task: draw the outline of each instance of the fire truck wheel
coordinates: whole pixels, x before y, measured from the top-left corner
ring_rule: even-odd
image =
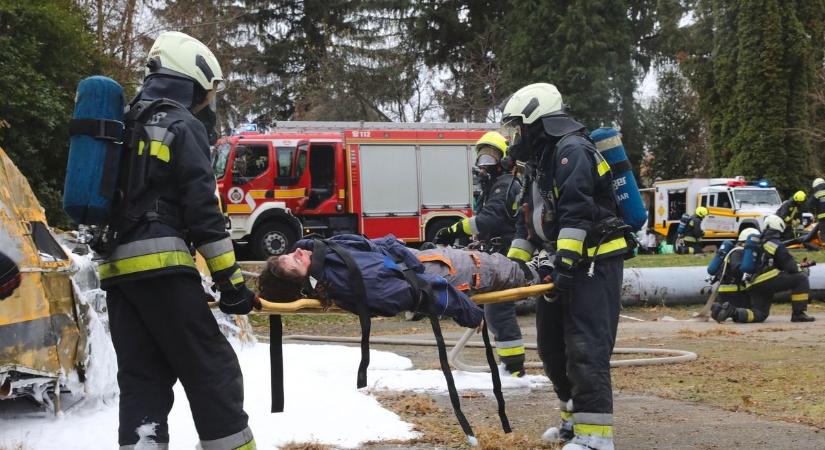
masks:
[[[254,256],[260,260],[265,260],[271,256],[287,253],[296,239],[292,230],[287,225],[276,222],[268,222],[258,226],[253,235],[251,243],[251,249]]]

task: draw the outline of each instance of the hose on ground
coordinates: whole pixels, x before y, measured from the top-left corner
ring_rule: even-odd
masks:
[[[611,360],[610,367],[640,366],[685,363],[697,359],[697,353],[681,350],[653,348],[614,348],[614,354],[643,354],[668,355],[660,357]],[[448,358],[452,366],[458,369],[473,372],[489,371],[488,366],[477,366],[466,364],[457,358],[464,347],[483,348],[483,342],[470,342],[469,339],[475,334],[475,330],[469,328],[458,341],[445,341],[446,345],[453,347]],[[288,335],[283,337],[284,340],[314,342],[343,343],[360,343],[360,337],[323,336],[305,335]],[[407,338],[380,337],[371,337],[370,344],[385,345],[436,346],[435,340]],[[541,362],[526,363],[527,368],[542,368]],[[536,350],[538,346],[534,343],[529,343],[524,345],[526,349]]]

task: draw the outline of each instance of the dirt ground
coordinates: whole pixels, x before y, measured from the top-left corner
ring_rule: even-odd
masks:
[[[612,372],[615,390],[615,436],[617,449],[725,449],[737,447],[753,449],[825,449],[825,303],[811,305],[810,310],[819,320],[811,324],[791,324],[789,305],[776,305],[767,323],[747,325],[684,321],[698,308],[649,308],[624,310],[623,315],[644,321],[622,318],[616,347],[670,348],[697,352],[699,359],[685,364],[614,368]],[[538,436],[558,418],[557,402],[549,384],[533,391],[505,391],[507,411],[515,432],[507,436],[501,433],[493,396],[472,392],[462,392],[462,406],[484,449],[513,449],[554,448],[541,442]],[[416,441],[368,443],[364,448],[376,449],[405,448],[468,448],[457,424],[447,396],[406,393],[372,392],[380,401],[423,433]],[[349,315],[308,315],[285,317],[285,334],[319,334],[341,336],[359,336],[357,318]],[[372,335],[432,339],[427,321],[412,322],[401,319],[375,319]],[[416,368],[438,368],[437,354],[434,347],[375,345],[376,349],[387,350],[411,358]],[[519,317],[527,343],[535,343],[534,315]],[[467,349],[462,353],[464,362],[484,364],[483,354],[477,349]],[[445,339],[456,340],[463,330],[444,320]],[[535,351],[528,350],[528,361],[539,361]],[[291,448],[326,448],[298,443]],[[261,318],[255,318],[259,333],[264,331]],[[541,369],[530,369],[530,374],[541,374]]]

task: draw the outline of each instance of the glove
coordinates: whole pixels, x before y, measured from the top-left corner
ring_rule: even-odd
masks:
[[[554,284],[554,291],[558,293],[567,293],[571,291],[573,287],[573,275],[572,271],[561,269],[557,267],[553,271],[551,276]]]
[[[443,228],[436,233],[435,242],[438,244],[448,245],[453,243],[456,239],[464,237],[469,235],[464,230],[464,222],[469,219],[464,219],[448,227]]]
[[[553,263],[550,259],[545,251],[543,251],[525,264],[531,269],[534,270],[537,276],[536,284],[539,283],[547,283],[551,282],[552,274],[554,267]]]
[[[439,230],[436,234],[434,240],[435,243],[441,245],[448,245],[453,243],[456,238],[451,231],[449,227],[444,227]]]
[[[241,284],[235,288],[221,291],[219,305],[220,310],[227,314],[245,315],[249,313],[254,306],[258,311],[262,308],[261,302],[255,294],[243,284]]]
[[[20,286],[21,280],[21,275],[18,266],[8,257],[4,254],[0,252],[0,300],[3,300],[8,297],[11,296],[15,289]]]

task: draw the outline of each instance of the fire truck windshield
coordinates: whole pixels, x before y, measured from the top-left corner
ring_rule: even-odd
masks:
[[[776,190],[772,189],[734,189],[733,192],[736,202],[740,204],[750,204],[755,205],[760,204],[777,205],[781,204],[781,200]]]
[[[213,170],[215,175],[217,179],[222,179],[224,175],[231,147],[229,143],[225,143],[218,146],[217,147],[213,155]]]
[[[288,177],[292,176],[292,172],[293,156],[295,151],[295,147],[276,147],[278,170],[278,177]]]

